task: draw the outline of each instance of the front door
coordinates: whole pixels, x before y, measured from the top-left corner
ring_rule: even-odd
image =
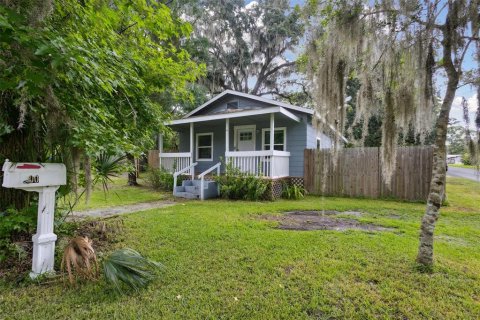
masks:
[[[255,126],[239,126],[241,127],[236,127],[236,150],[239,151],[254,151],[255,149]]]

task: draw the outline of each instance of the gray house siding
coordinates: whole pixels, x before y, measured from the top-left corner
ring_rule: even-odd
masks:
[[[308,116],[304,114],[293,112],[302,119],[299,123],[278,114],[275,115],[275,128],[286,127],[286,151],[290,152],[289,167],[290,176],[303,177],[304,155],[304,150],[307,146]],[[194,124],[194,161],[196,161],[196,135],[199,133],[208,133],[213,132],[213,161],[198,161],[195,171],[202,172],[209,168],[225,157],[225,120],[213,122],[200,122]],[[262,136],[264,128],[269,129],[270,127],[269,115],[264,115],[266,116],[253,118],[249,117],[230,119],[230,139],[229,143],[230,151],[234,151],[234,130],[235,126],[248,125],[256,125],[256,131],[255,135],[256,143],[256,151],[262,150]],[[179,152],[189,152],[190,146],[190,136],[189,129],[178,130],[179,136]],[[314,137],[313,141],[316,141]]]

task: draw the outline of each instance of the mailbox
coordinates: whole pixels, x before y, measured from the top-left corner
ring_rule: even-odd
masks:
[[[12,163],[7,160],[3,166],[4,177],[2,186],[8,188],[16,188],[21,189],[65,185],[66,183],[66,168],[64,164],[54,163]]]
[[[64,164],[54,163],[13,163],[6,159],[2,169],[4,174],[2,187],[20,189],[31,192],[38,192],[37,229],[36,233],[32,238],[33,245],[32,264],[32,271],[29,275],[34,278],[43,273],[53,272],[54,261],[55,243],[57,236],[53,233],[54,225],[55,194],[60,185],[66,185],[66,168]]]

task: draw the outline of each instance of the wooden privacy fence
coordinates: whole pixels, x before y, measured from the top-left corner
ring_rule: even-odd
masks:
[[[346,148],[339,151],[337,157],[335,166],[333,153],[329,150],[323,150],[305,149],[304,170],[304,185],[307,191],[312,194],[334,196],[343,196],[377,198],[389,197],[414,201],[419,200],[423,201],[427,199],[432,169],[433,147],[420,146],[422,147],[398,147],[397,151],[396,166],[389,189],[383,180],[382,173],[382,166],[380,158],[380,149],[376,147],[364,148]]]
[[[159,150],[149,150],[148,153],[148,166],[152,168],[158,168],[159,166]]]

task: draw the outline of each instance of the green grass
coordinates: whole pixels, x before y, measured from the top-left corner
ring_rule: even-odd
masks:
[[[474,169],[477,167],[473,165],[457,164],[448,164],[449,167],[453,167],[466,168]]]
[[[145,186],[145,181],[141,179],[137,179],[140,185],[133,187],[127,185],[127,177],[120,177],[118,178],[112,178],[113,182],[109,184],[109,190],[106,194],[103,190],[101,185],[97,185],[94,189],[89,204],[85,205],[84,195],[73,209],[77,211],[114,206],[133,204],[143,202],[148,202],[169,199],[171,198],[171,193],[154,191],[151,189]]]
[[[83,284],[74,289],[66,288],[60,283],[41,285],[31,284],[25,287],[0,285],[0,318],[15,319],[66,319],[280,319],[480,319],[480,184],[460,179],[448,179],[449,206],[443,209],[436,228],[435,267],[432,273],[419,272],[414,262],[417,250],[419,225],[425,204],[381,200],[307,197],[303,200],[269,202],[189,201],[167,208],[142,212],[125,216],[124,246],[133,248],[149,258],[162,262],[167,267],[160,278],[144,291],[126,296],[116,296],[104,286],[103,282]],[[394,232],[336,231],[285,231],[274,228],[275,223],[258,219],[258,215],[298,209],[360,210],[365,213],[359,220],[395,228]]]

